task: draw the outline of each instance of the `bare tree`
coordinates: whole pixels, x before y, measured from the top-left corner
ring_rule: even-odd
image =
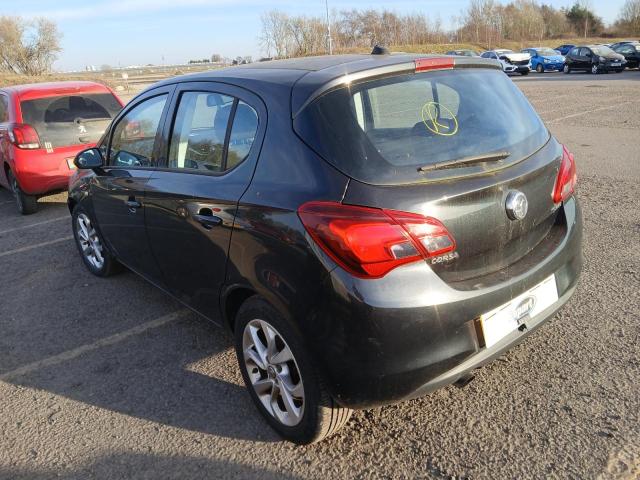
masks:
[[[273,10],[263,13],[261,18],[262,24],[262,32],[260,38],[261,45],[269,57],[274,54],[276,58],[286,58],[288,55],[288,45],[291,39],[290,36],[289,17],[284,13],[277,10]]]
[[[624,34],[635,35],[640,35],[640,0],[626,0],[626,1],[621,10],[615,25],[615,28]]]
[[[58,54],[61,50],[60,43],[61,35],[55,23],[45,18],[39,18],[30,21],[19,17],[1,16],[0,21],[0,70],[8,71],[17,74],[40,75],[49,71]]]

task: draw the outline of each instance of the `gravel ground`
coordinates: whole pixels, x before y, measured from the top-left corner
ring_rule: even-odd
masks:
[[[280,441],[259,417],[244,389],[228,335],[206,323],[130,272],[103,281],[88,274],[72,243],[65,195],[48,196],[36,216],[18,217],[7,191],[0,189],[0,478],[286,478],[640,478],[640,328],[640,173],[638,147],[640,72],[632,71],[617,75],[547,74],[514,79],[548,124],[553,133],[576,154],[579,177],[579,194],[585,215],[585,270],[574,298],[551,321],[508,354],[478,372],[476,379],[463,389],[448,387],[427,397],[380,409],[356,412],[341,433],[318,445],[300,448]]]

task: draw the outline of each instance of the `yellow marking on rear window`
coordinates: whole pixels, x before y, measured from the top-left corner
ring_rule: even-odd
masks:
[[[438,102],[429,101],[423,106],[421,111],[421,115],[423,122],[428,130],[436,135],[447,136],[454,136],[458,131],[458,121],[454,113],[446,106]],[[445,111],[451,118],[453,124],[445,123],[440,123],[444,120],[440,116],[440,112]]]

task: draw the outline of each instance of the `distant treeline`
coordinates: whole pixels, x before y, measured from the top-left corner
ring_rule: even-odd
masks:
[[[368,48],[378,44],[390,46],[397,45],[415,45],[454,42],[459,43],[469,42],[491,48],[505,40],[520,41],[526,40],[530,41],[573,36],[589,37],[598,36],[640,35],[640,0],[627,0],[614,24],[606,28],[601,18],[594,13],[587,1],[577,2],[570,8],[559,8],[533,0],[516,0],[505,5],[494,0],[470,0],[466,9],[452,19],[453,29],[445,29],[439,16],[432,17],[423,12],[401,14],[388,10],[348,10],[334,11],[330,16],[331,39],[333,48],[338,51]],[[268,56],[289,57],[323,53],[328,50],[329,40],[326,17],[292,16],[278,10],[272,10],[262,14],[261,46]]]

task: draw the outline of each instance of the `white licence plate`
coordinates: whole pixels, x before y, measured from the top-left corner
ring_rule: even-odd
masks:
[[[558,297],[555,275],[552,275],[539,284],[508,302],[482,315],[480,319],[486,347],[490,347],[498,342],[507,335],[516,329],[529,318],[533,317],[557,301]]]
[[[621,66],[621,63],[617,62],[615,62],[610,64],[612,65],[610,66],[617,67]]]

